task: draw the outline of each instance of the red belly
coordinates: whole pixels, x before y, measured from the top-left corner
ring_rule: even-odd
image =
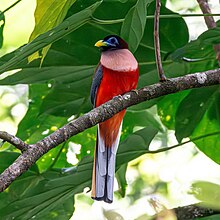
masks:
[[[136,88],[138,81],[139,73],[138,69],[134,71],[126,72],[121,72],[113,71],[104,67],[103,68],[103,77],[101,83],[97,92],[96,101],[96,107],[112,99],[114,96],[121,95]],[[111,118],[106,121],[102,123],[100,123],[100,133],[101,137],[105,140],[106,146],[112,146],[112,143],[116,140],[118,132],[126,110],[123,110]]]

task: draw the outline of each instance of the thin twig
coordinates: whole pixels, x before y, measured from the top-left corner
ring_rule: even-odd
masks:
[[[208,1],[206,0],[197,0],[198,3],[200,7],[202,12],[204,13],[202,14],[211,14],[211,10],[208,4]],[[205,22],[209,30],[210,29],[215,28],[217,26],[215,21],[213,17],[214,16],[206,16],[204,17],[205,21]],[[220,67],[220,45],[218,44],[219,45],[214,45],[213,47],[216,53],[216,58],[218,62],[218,63]]]
[[[2,12],[2,14],[6,12],[12,8],[16,5],[21,1],[23,0],[19,0],[17,1],[7,8],[1,12],[0,11],[0,15]]]
[[[178,18],[185,17],[198,17],[215,16],[220,16],[220,14],[215,14],[215,13],[213,14],[168,14],[162,15],[160,14],[159,18],[162,19]],[[101,24],[105,25],[112,24],[122,23],[124,20],[124,18],[111,20],[110,19],[108,20],[99,19],[93,16],[92,15],[92,20],[94,23]],[[147,14],[146,19],[154,19],[155,17],[155,15],[148,15]]]
[[[157,150],[150,151],[146,152],[152,154],[160,153],[166,151],[171,150],[175,148],[179,147],[188,143],[190,143],[204,138],[212,136],[219,135],[220,133],[220,131],[215,132],[211,133],[210,133],[196,137],[181,143],[168,147],[164,147]]]
[[[157,69],[159,77],[159,78],[161,82],[166,81],[166,79],[162,66],[161,56],[160,52],[160,48],[159,31],[159,22],[160,10],[161,4],[160,0],[156,0],[155,19],[154,17],[154,40],[155,50],[155,54]]]
[[[132,91],[120,96],[115,97],[111,100],[104,104],[94,109],[82,116],[74,120],[68,124],[62,127],[43,139],[32,145],[27,145],[22,141],[15,137],[19,141],[14,141],[14,136],[8,135],[4,136],[5,132],[0,132],[3,134],[1,138],[12,143],[13,145],[18,146],[20,141],[20,146],[26,146],[27,150],[22,153],[15,161],[15,162],[6,169],[0,176],[0,192],[5,190],[16,178],[26,171],[42,156],[50,150],[64,142],[71,137],[93,126],[110,118],[114,115],[130,106],[149,100],[188,89],[197,88],[214,85],[220,84],[220,69],[216,69],[187,75],[182,77],[172,78],[162,83],[157,83],[153,85],[147,86],[135,91]]]
[[[11,144],[23,152],[28,149],[29,145],[25,143],[19,138],[12,135],[4,131],[0,131],[0,139],[2,139],[5,143],[5,141]]]

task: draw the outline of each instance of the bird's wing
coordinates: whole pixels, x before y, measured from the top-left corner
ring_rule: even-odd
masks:
[[[95,103],[97,91],[100,85],[103,75],[103,69],[101,63],[97,66],[97,67],[95,72],[91,88],[90,95],[91,102],[95,107]]]

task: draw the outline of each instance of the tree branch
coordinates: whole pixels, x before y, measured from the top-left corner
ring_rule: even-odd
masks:
[[[2,139],[5,143],[5,141],[11,144],[23,152],[23,151],[27,150],[29,145],[25,143],[20,139],[19,138],[12,135],[4,131],[0,131],[0,139]]]
[[[93,126],[110,118],[117,113],[130,106],[149,100],[184,90],[220,84],[220,69],[216,69],[187,75],[182,77],[174,78],[170,79],[162,83],[158,83],[144,87],[138,90],[129,92],[121,96],[114,97],[113,99],[83,115],[57,130],[53,133],[43,139],[32,145],[28,145],[19,139],[11,135],[2,135],[1,138],[18,148],[18,144],[21,149],[25,148],[25,151],[16,159],[14,163],[7,168],[0,176],[0,192],[5,190],[16,178],[26,171],[43,155],[53,148],[64,142],[71,137]],[[3,131],[1,134],[5,134]]]
[[[211,11],[210,6],[209,8],[208,1],[206,0],[197,0],[198,3],[202,12],[204,13],[202,14],[212,14]],[[205,22],[209,30],[210,29],[215,28],[217,26],[215,21],[213,17],[214,16],[204,16]],[[216,51],[216,58],[218,62],[218,63],[220,67],[220,45],[218,44],[219,45],[215,45],[213,46],[215,53]]]
[[[161,82],[166,81],[166,79],[162,66],[162,64],[160,52],[160,48],[159,31],[159,24],[160,10],[161,4],[160,0],[156,0],[156,6],[154,20],[154,40],[155,50],[155,54],[157,69],[159,77],[159,78]]]
[[[200,206],[203,204],[201,203],[197,204],[191,205],[175,208],[172,210],[174,211],[177,218],[177,219],[182,220],[180,219],[188,220],[195,219],[201,217],[205,217],[217,214],[220,214],[220,211],[218,210],[213,209],[209,208],[205,208],[205,206]]]

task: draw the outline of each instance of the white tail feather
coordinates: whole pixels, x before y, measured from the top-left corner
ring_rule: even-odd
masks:
[[[94,199],[101,200],[103,200],[110,203],[113,201],[114,183],[115,167],[116,155],[119,143],[122,124],[121,125],[119,131],[119,132],[115,141],[110,147],[105,146],[104,140],[101,138],[98,125],[98,142],[96,150],[95,174],[95,194]]]

